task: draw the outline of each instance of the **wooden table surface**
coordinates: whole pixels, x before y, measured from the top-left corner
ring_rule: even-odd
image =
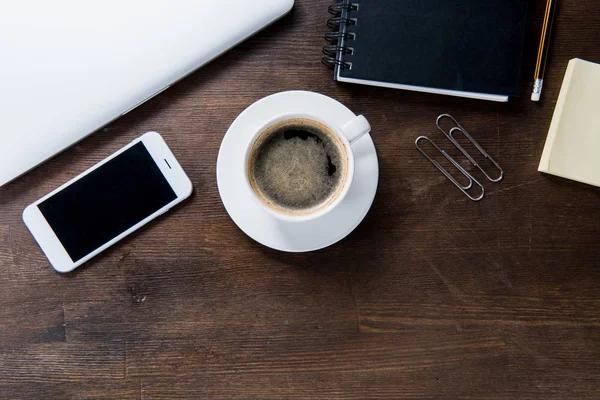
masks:
[[[504,104],[336,83],[320,60],[329,0],[299,0],[288,16],[147,103],[0,190],[0,399],[163,399],[220,398],[419,399],[600,399],[600,189],[540,174],[537,167],[568,60],[577,57],[600,63],[600,0],[562,0],[559,5],[542,101],[535,105],[529,99],[544,1],[532,2],[521,97]],[[268,94],[293,89],[313,90],[330,96],[369,118],[381,168],[377,197],[365,221],[343,241],[322,251],[304,254],[287,254],[262,247],[239,230],[226,213],[216,188],[215,167],[218,149],[228,126],[243,109]],[[150,129],[161,132],[195,185],[195,195],[171,212],[66,276],[53,271],[20,218],[24,207]],[[499,184],[486,184],[486,199],[477,203],[468,200],[414,149],[415,137],[430,134],[443,143],[433,124],[437,115],[447,112],[457,117],[505,169],[505,179]]]

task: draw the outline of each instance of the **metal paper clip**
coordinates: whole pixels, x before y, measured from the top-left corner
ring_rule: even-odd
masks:
[[[419,136],[415,141],[415,146],[423,155],[426,158],[441,172],[458,188],[470,199],[474,201],[480,201],[484,196],[485,192],[483,186],[478,181],[447,153],[439,147],[427,136]],[[439,152],[459,170],[468,180],[468,185],[462,185],[445,169],[436,161],[425,152],[419,145],[420,140],[425,140],[432,144],[438,152]],[[467,192],[473,187],[474,182],[481,190],[481,194],[476,197]]]
[[[461,125],[457,122],[455,118],[448,114],[442,114],[437,118],[436,123],[437,127],[471,163],[483,173],[487,179],[493,182],[499,182],[503,177],[504,172],[497,162],[481,147]],[[475,146],[482,156],[483,156],[488,160],[496,167],[500,174],[497,178],[492,178],[457,141],[453,136],[456,131],[461,132],[470,143]],[[455,125],[449,132],[443,130],[440,125],[440,121],[445,118],[452,120]]]

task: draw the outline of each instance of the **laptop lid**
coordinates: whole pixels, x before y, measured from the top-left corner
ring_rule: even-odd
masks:
[[[293,0],[130,0],[126,1],[108,0],[92,2],[72,0],[32,1],[15,1],[4,4],[0,13],[0,122],[0,187],[137,106],[249,36],[287,13],[293,5]]]

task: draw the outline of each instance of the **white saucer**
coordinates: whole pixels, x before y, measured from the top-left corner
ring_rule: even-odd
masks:
[[[282,114],[299,112],[321,118],[332,124],[340,126],[355,117],[354,113],[340,103],[326,96],[311,92],[301,91],[289,91],[275,94],[262,99],[253,104],[238,116],[229,129],[224,137],[219,151],[217,163],[217,180],[219,192],[223,203],[230,216],[240,229],[253,239],[266,246],[278,250],[290,252],[304,252],[316,250],[329,246],[341,240],[353,231],[365,217],[371,206],[376,193],[379,172],[376,150],[370,135],[365,135],[352,145],[355,156],[355,171],[354,180],[347,195],[341,203],[329,213],[320,218],[305,222],[283,222],[273,217],[259,206],[251,196],[250,190],[245,183],[244,168],[245,150],[254,133],[270,120]]]

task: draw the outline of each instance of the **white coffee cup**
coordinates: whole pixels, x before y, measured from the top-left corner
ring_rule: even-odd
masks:
[[[352,146],[355,143],[363,136],[370,132],[371,126],[365,117],[361,115],[355,117],[347,121],[341,125],[335,124],[319,115],[307,114],[300,110],[296,113],[289,113],[277,116],[268,121],[255,131],[245,150],[244,165],[244,171],[245,181],[247,188],[253,199],[261,208],[274,217],[279,220],[289,222],[300,222],[312,220],[319,218],[332,211],[343,201],[349,190],[353,182],[355,165],[355,158]],[[297,215],[283,212],[274,208],[269,205],[258,196],[251,184],[249,174],[251,153],[258,138],[271,127],[281,122],[293,119],[306,119],[314,121],[327,127],[343,145],[346,157],[346,175],[343,185],[335,197],[313,211],[306,214]]]

